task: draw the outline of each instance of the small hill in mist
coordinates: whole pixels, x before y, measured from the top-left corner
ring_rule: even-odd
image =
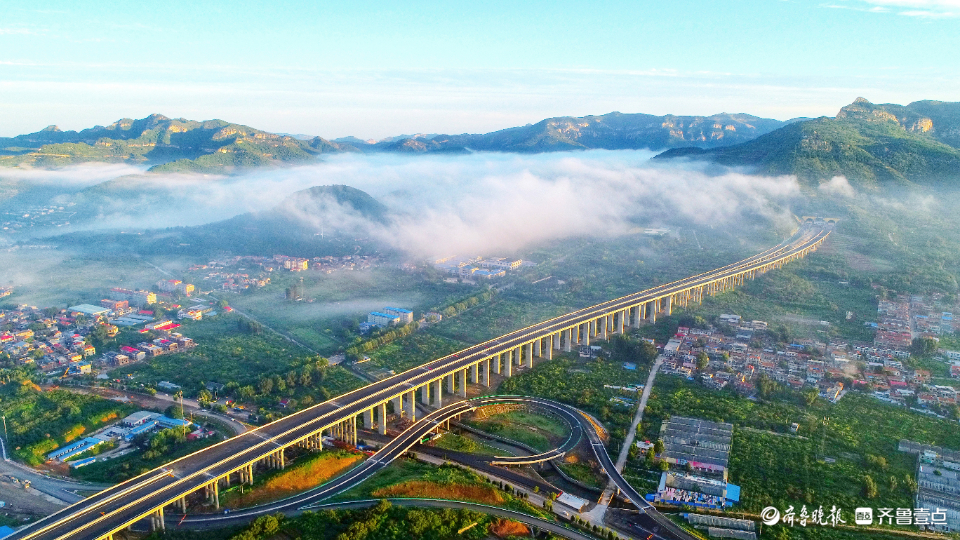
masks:
[[[107,126],[97,126],[79,131],[62,131],[56,126],[50,126],[39,132],[0,139],[0,166],[28,165],[39,167],[52,167],[87,162],[126,163],[151,165],[151,172],[226,172],[238,168],[311,161],[321,154],[355,149],[317,137],[307,140],[276,134],[221,120],[194,121],[181,118],[174,119],[158,114],[141,119],[121,119]]]
[[[594,149],[661,149],[685,146],[708,148],[731,145],[750,140],[783,126],[786,122],[743,114],[717,114],[710,116],[686,116],[613,113],[596,116],[549,118],[535,124],[483,134],[437,135],[420,135],[403,138],[396,137],[369,144],[351,137],[350,142],[365,151],[408,152],[462,152],[466,150],[531,153]]]
[[[128,250],[145,254],[184,254],[210,256],[223,253],[270,256],[276,254],[304,257],[376,252],[382,249],[381,238],[390,220],[389,210],[381,203],[363,191],[345,185],[316,186],[293,194],[268,211],[241,214],[225,220],[198,226],[151,230],[136,234],[108,233],[77,233],[59,237],[53,240],[65,246],[81,242],[109,250]]]
[[[918,101],[905,106],[892,104],[874,104],[859,97],[855,102],[842,108],[835,118],[824,117],[791,124],[747,142],[730,147],[709,149],[678,148],[665,152],[656,159],[686,158],[701,159],[728,166],[750,166],[765,174],[795,174],[803,184],[812,185],[841,174],[861,186],[875,186],[883,184],[930,184],[960,180],[960,104],[934,101]]]

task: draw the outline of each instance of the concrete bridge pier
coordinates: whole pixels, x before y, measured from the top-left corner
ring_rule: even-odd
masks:
[[[364,412],[364,427],[367,429],[373,429],[374,423],[374,409],[373,407]],[[315,445],[315,437],[313,441]]]
[[[585,346],[589,346],[591,337],[590,332],[590,323],[584,323],[578,327],[581,328],[583,334],[582,343]]]
[[[430,405],[430,382],[421,387],[421,403],[425,405]]]
[[[391,399],[393,403],[394,413],[398,419],[403,417],[403,410],[402,395],[398,395]],[[338,429],[338,433],[334,435],[339,438],[339,426]]]
[[[433,406],[438,409],[442,407],[442,379],[438,379],[430,383],[434,385],[433,392]]]
[[[544,338],[546,339],[545,344],[545,358],[548,360],[552,360],[553,353],[554,347],[554,335],[552,334]]]
[[[378,405],[379,419],[379,431],[380,435],[386,435],[387,422],[386,417],[386,401]],[[440,399],[439,392],[437,392],[437,397],[438,403]],[[439,380],[438,382],[438,391],[439,389]]]
[[[470,382],[474,384],[479,384],[479,363],[475,363],[470,366]]]
[[[650,324],[656,324],[657,306],[657,302],[658,301],[654,300],[647,303],[645,309],[647,319]]]
[[[487,358],[479,363],[480,375],[480,382],[483,386],[488,387],[490,386],[490,365],[491,359]]]
[[[608,332],[611,325],[611,315],[605,315],[601,317],[601,332],[600,336],[601,340],[607,341],[609,338]]]
[[[672,313],[673,300],[673,296],[672,295],[665,298],[665,304],[664,311],[667,316],[670,316]]]
[[[512,377],[513,367],[513,355],[514,351],[510,350],[505,353],[504,368],[505,373],[505,377],[509,378]]]
[[[162,506],[152,514],[150,518],[151,525],[150,527],[151,531],[161,530],[165,530],[164,514]]]
[[[498,353],[498,354],[492,357],[491,360],[493,372],[498,375],[501,373],[501,368],[502,354]]]
[[[462,399],[467,397],[467,369],[463,369],[459,371],[459,395]]]
[[[528,343],[523,347],[525,350],[525,364],[528,369],[533,367],[533,343]]]
[[[451,374],[447,375],[447,393],[450,394],[454,394],[455,392],[455,383],[454,374]]]
[[[560,351],[562,346],[561,342],[562,338],[562,332],[557,332],[551,335],[553,350]]]
[[[570,352],[572,348],[571,345],[571,341],[572,329],[567,329],[563,331],[564,333],[564,352]]]
[[[416,421],[416,390],[412,390],[407,393],[407,402],[409,406],[406,411],[408,418],[412,421]],[[348,425],[348,430],[350,429]]]

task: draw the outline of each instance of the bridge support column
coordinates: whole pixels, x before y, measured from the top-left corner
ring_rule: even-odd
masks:
[[[582,344],[585,346],[589,346],[591,337],[590,332],[590,323],[584,323],[580,326],[582,329],[583,335]]]
[[[430,384],[428,383],[421,387],[421,403],[425,405],[430,405]]]
[[[538,357],[543,357],[542,348],[542,338],[537,338],[533,344],[533,354]]]
[[[178,499],[176,504],[178,508],[181,512],[185,514],[187,511],[187,507],[186,496],[183,496]],[[241,469],[241,479],[243,474],[243,469]]]
[[[215,509],[219,510],[219,483],[215,480],[212,484],[212,501]],[[163,518],[162,507],[159,512],[160,512],[160,519],[162,524]],[[282,463],[282,456],[281,461]]]
[[[563,334],[564,350],[566,352],[570,352],[572,348],[571,338],[572,338],[572,329],[567,329],[563,331],[564,335]]]
[[[451,374],[447,376],[447,391],[450,395],[455,393],[455,388],[454,386],[455,382],[454,378],[454,374]]]
[[[416,421],[416,393],[414,389],[407,393],[407,398],[409,406],[407,413],[408,418],[412,421]]]
[[[632,319],[632,327],[636,329],[640,327],[640,323],[642,318],[642,305],[638,305],[633,308],[634,315]]]
[[[505,353],[504,369],[505,373],[505,377],[509,378],[512,377],[513,367],[513,358],[512,360],[513,353],[513,349]]]
[[[463,369],[459,371],[459,394],[461,398],[466,398],[467,392],[466,393],[467,387],[467,369]]]
[[[673,296],[669,296],[665,299],[666,301],[666,305],[664,309],[666,315],[669,316],[672,314],[673,298]]]
[[[525,350],[525,361],[527,369],[533,367],[533,343],[528,343],[523,347]]]
[[[553,349],[560,351],[562,346],[561,341],[562,336],[562,332],[557,332],[551,335],[553,345]]]
[[[645,310],[647,315],[647,319],[650,324],[656,324],[656,318],[657,312],[656,299],[647,303]]]
[[[367,429],[373,429],[374,421],[374,410],[375,409],[371,408],[365,411],[364,418],[364,427]]]
[[[611,321],[612,315],[606,315],[601,318],[602,323],[601,334],[601,339],[605,341],[609,339],[608,333],[608,329],[611,325]]]
[[[442,407],[442,379],[437,379],[436,381],[429,383],[434,385],[433,394],[434,407],[438,409]]]
[[[521,345],[516,347],[513,358],[516,366],[518,367],[522,365],[523,361],[523,346]]]
[[[493,356],[490,360],[492,364],[493,372],[498,375],[502,372],[500,367],[501,365],[502,354],[498,353],[497,355]]]
[[[482,382],[485,387],[490,387],[490,363],[492,360],[488,358],[481,363],[482,373]]]
[[[401,400],[402,395],[399,395],[391,398],[393,405],[394,413],[398,419],[402,417],[403,408],[402,405],[402,398]]]
[[[470,366],[470,382],[475,384],[479,384],[479,363]]]
[[[386,435],[387,420],[386,419],[386,402],[385,402],[378,405],[379,415],[379,433],[382,435]],[[438,394],[438,401],[439,399],[439,392]]]
[[[553,351],[554,347],[554,335],[552,334],[546,338],[545,349],[545,358],[548,360],[552,360]]]

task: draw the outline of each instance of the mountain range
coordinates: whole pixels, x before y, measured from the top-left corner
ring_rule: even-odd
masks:
[[[0,165],[58,166],[89,161],[143,163],[154,172],[205,172],[226,173],[243,168],[311,162],[323,154],[346,152],[461,153],[480,151],[530,153],[595,149],[634,149],[665,150],[657,159],[696,159],[766,174],[794,174],[806,185],[815,185],[840,174],[861,185],[932,183],[960,178],[960,103],[921,100],[908,105],[876,104],[860,97],[833,117],[781,121],[748,115],[723,113],[710,116],[685,116],[611,113],[597,116],[549,118],[535,124],[482,134],[429,134],[403,135],[370,142],[352,136],[331,141],[318,137],[275,134],[220,120],[196,121],[153,115],[140,120],[123,119],[111,124],[78,131],[62,131],[53,126],[36,133],[0,139]]]
[[[251,167],[277,163],[304,162],[324,153],[353,150],[319,137],[307,140],[275,134],[220,120],[194,121],[181,118],[175,120],[157,113],[142,119],[121,119],[107,126],[98,126],[80,131],[63,131],[54,125],[35,133],[0,139],[0,166],[27,165],[41,167],[60,166],[85,162],[124,162],[151,165],[151,172],[220,172],[239,167]]]

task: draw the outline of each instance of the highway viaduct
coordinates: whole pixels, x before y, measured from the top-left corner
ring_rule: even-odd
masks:
[[[357,438],[357,420],[386,434],[387,402],[392,402],[394,413],[416,421],[416,401],[442,408],[445,393],[457,400],[465,398],[468,383],[490,386],[490,372],[510,378],[516,365],[532,366],[535,355],[549,361],[556,351],[571,351],[575,345],[588,345],[591,339],[605,340],[645,321],[654,322],[658,314],[670,314],[673,309],[731,289],[758,275],[779,268],[816,250],[832,232],[833,223],[806,221],[788,240],[763,252],[733,264],[592,306],[506,334],[324,402],[174,461],[90,497],[12,534],[10,540],[111,539],[113,534],[145,519],[160,527],[167,507],[184,514],[187,509],[187,497],[199,493],[217,508],[219,504],[219,488],[235,482],[252,483],[256,466],[279,468],[285,467],[285,449],[295,446],[318,448],[325,433],[354,444]]]

